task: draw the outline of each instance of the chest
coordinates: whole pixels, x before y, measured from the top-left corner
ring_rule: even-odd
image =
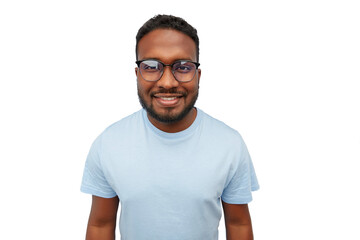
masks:
[[[187,147],[185,151],[175,147],[167,148],[149,148],[139,147],[136,144],[131,147],[113,149],[107,154],[103,160],[103,167],[107,174],[107,179],[112,187],[117,193],[122,202],[133,201],[140,199],[183,199],[184,201],[203,202],[211,202],[219,199],[225,186],[230,167],[227,153],[217,149],[213,149],[194,147]]]

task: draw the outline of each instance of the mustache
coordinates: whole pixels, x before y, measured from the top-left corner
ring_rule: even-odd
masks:
[[[150,95],[152,97],[153,97],[157,94],[173,94],[182,95],[184,97],[188,96],[187,95],[187,93],[183,91],[179,91],[176,89],[162,89],[160,90],[151,92]]]

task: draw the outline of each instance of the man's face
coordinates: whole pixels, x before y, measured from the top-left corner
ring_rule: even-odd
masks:
[[[182,120],[192,109],[197,99],[199,86],[199,81],[201,73],[199,68],[191,82],[178,82],[174,77],[171,71],[171,67],[165,67],[161,79],[155,82],[150,82],[143,79],[138,68],[136,68],[138,94],[141,105],[145,108],[149,115],[156,120],[163,123],[173,123]],[[196,54],[196,46],[194,41],[188,36],[176,30],[164,29],[157,29],[144,36],[138,43],[138,60],[151,59],[155,59],[167,64],[171,64],[177,60],[189,60],[197,63]]]

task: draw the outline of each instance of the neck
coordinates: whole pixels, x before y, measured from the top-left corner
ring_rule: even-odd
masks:
[[[193,108],[184,118],[179,121],[172,123],[167,123],[161,122],[155,119],[148,114],[147,115],[150,122],[157,128],[162,131],[170,133],[174,133],[182,131],[190,127],[195,120],[197,115],[197,111],[196,108]]]

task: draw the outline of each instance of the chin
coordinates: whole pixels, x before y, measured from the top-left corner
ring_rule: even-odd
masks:
[[[167,109],[169,110],[164,110],[162,114],[154,108],[153,104],[148,104],[140,94],[138,92],[139,101],[141,105],[147,112],[151,117],[160,122],[163,123],[169,124],[178,122],[185,118],[190,112],[194,107],[198,96],[198,94],[195,95],[189,104],[184,106],[183,109],[179,110],[172,108]]]

